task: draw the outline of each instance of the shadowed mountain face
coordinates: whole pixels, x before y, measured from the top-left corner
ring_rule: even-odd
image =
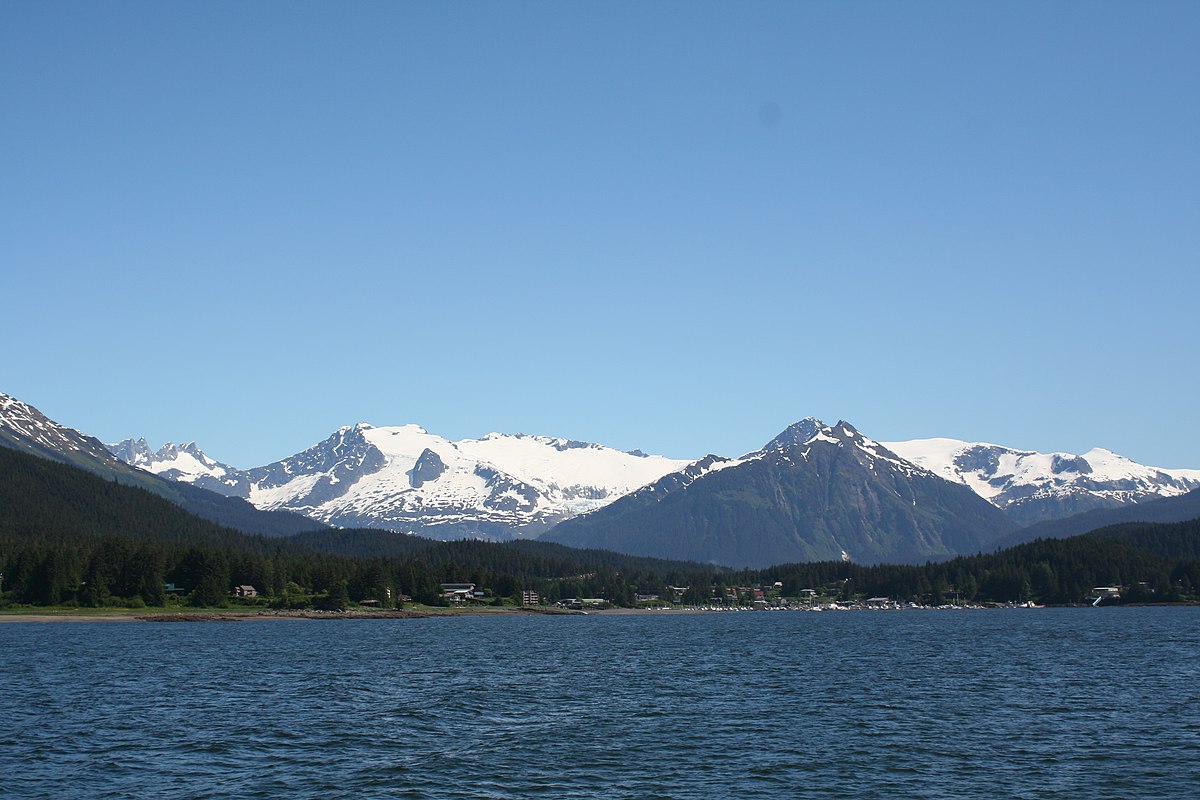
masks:
[[[50,419],[34,407],[0,392],[0,446],[79,467],[105,478],[148,490],[205,519],[249,533],[269,535],[288,535],[323,527],[322,523],[291,513],[261,511],[242,500],[225,496],[184,483],[178,483],[127,464],[113,454],[98,440]]]
[[[572,546],[599,547],[635,554],[753,567],[787,562],[847,559],[862,563],[915,562],[977,552],[1016,527],[1003,513],[962,485],[954,484],[906,461],[842,421],[832,427],[811,418],[789,427],[761,450],[736,460],[705,459],[592,513],[557,525],[545,538]]]

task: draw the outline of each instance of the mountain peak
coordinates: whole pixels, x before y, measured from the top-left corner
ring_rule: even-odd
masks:
[[[154,459],[155,454],[144,437],[139,437],[138,439],[128,438],[116,444],[104,444],[107,449],[122,461],[128,464],[141,467]]]
[[[194,483],[203,476],[219,478],[234,469],[230,466],[214,460],[202,451],[194,440],[180,445],[167,441],[156,451],[151,448],[143,436],[135,440],[130,438],[116,444],[105,444],[108,451],[123,462],[147,471],[173,480]]]
[[[821,440],[833,443],[851,442],[861,444],[869,441],[850,423],[840,419],[834,426],[827,425],[818,418],[810,416],[791,425],[764,446],[758,453],[777,452],[809,444],[816,440]]]
[[[791,425],[767,443],[759,452],[765,452],[785,450],[802,445],[810,441],[815,437],[830,429],[823,422],[815,417],[810,416]]]
[[[853,558],[857,562],[903,561],[914,562],[977,550],[1016,527],[999,511],[965,487],[951,484],[899,457],[842,420],[830,427],[814,417],[790,425],[761,450],[736,461],[699,461],[588,515],[560,523],[547,538],[576,547],[596,547],[658,557],[672,557],[744,567],[796,561],[815,561]]]

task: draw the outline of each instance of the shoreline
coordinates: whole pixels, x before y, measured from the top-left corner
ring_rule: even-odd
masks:
[[[461,617],[524,616],[579,616],[580,612],[558,609],[523,609],[511,607],[505,608],[378,610],[355,610],[336,612],[309,610],[224,609],[167,611],[147,610],[84,612],[79,609],[16,611],[0,611],[0,623],[32,623],[55,622],[72,623],[95,622],[150,622],[154,623],[193,622],[236,622],[254,620],[297,620],[410,619]],[[614,609],[611,611],[637,613],[636,609]]]
[[[635,615],[680,616],[738,613],[825,612],[823,613],[921,611],[974,611],[1027,610],[1022,606],[1002,607],[961,606],[957,607],[877,608],[844,608],[837,611],[799,608],[775,609],[733,608],[623,608],[593,609],[586,612],[546,607],[526,608],[509,607],[497,608],[488,607],[453,609],[355,610],[337,612],[310,610],[251,610],[231,609],[160,611],[148,610],[86,612],[78,609],[23,611],[0,611],[0,623],[46,623],[119,622],[123,623],[238,622],[254,620],[343,620],[420,619],[466,617],[571,616],[631,616]],[[1131,603],[1110,607],[1188,607],[1200,605],[1194,602],[1172,603]],[[1087,606],[1037,606],[1030,610],[1040,610],[1044,608],[1083,608]]]

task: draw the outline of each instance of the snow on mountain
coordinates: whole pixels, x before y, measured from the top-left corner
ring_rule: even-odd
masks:
[[[214,460],[200,450],[194,442],[178,445],[168,442],[156,451],[152,450],[144,438],[124,440],[116,444],[106,444],[107,449],[126,463],[176,481],[195,483],[202,477],[219,478],[235,469]]]
[[[769,458],[786,462],[797,458],[807,461],[813,446],[824,443],[851,448],[870,471],[874,471],[878,462],[883,462],[906,476],[928,473],[926,469],[897,456],[879,443],[865,436],[843,420],[831,427],[814,417],[808,417],[790,426],[758,450],[733,459],[710,454],[681,468],[631,493],[630,497],[650,497],[656,493],[660,496],[687,487],[699,480],[719,472]]]
[[[1200,487],[1200,470],[1163,469],[1141,465],[1100,447],[1081,455],[1036,452],[946,438],[883,443],[868,438],[844,422],[830,426],[810,417],[789,427],[759,450],[734,460],[711,456],[696,463],[557,438],[493,433],[478,439],[451,441],[416,426],[376,427],[364,423],[340,429],[324,441],[277,463],[242,471],[210,458],[193,444],[166,444],[154,452],[142,438],[108,446],[122,461],[168,478],[247,500],[260,509],[294,511],[334,525],[388,528],[441,538],[535,536],[562,520],[589,513],[633,492],[661,495],[720,472],[763,458],[806,460],[814,446],[835,445],[852,453],[869,471],[894,471],[910,477],[926,472],[967,487],[1022,525],[1155,498],[1175,496]],[[22,447],[77,453],[85,459],[99,442],[67,433],[21,402],[0,394],[0,436],[16,437]]]
[[[809,417],[790,426],[769,442],[760,450],[744,456],[742,461],[777,453],[790,454],[794,448],[799,448],[802,459],[807,457],[813,443],[822,442],[855,449],[866,466],[873,471],[881,463],[908,476],[929,471],[922,465],[916,464],[891,450],[890,446],[868,438],[847,422],[841,421],[830,427],[814,417]]]
[[[535,535],[559,521],[603,506],[631,491],[685,466],[689,462],[620,451],[599,445],[548,437],[492,433],[480,439],[451,441],[413,425],[380,428],[362,423],[339,429],[326,440],[284,460],[250,470],[210,471],[196,478],[197,485],[245,498],[260,509],[287,509],[342,527],[382,527],[439,538],[483,537],[500,539]]]
[[[947,479],[967,486],[1021,524],[1032,524],[1043,520],[1060,518],[1092,509],[1115,507],[1154,498],[1180,495],[1200,486],[1200,470],[1167,469],[1145,466],[1103,448],[1095,448],[1081,455],[1020,450],[988,443],[975,443],[943,438],[884,443],[886,447],[902,457]]]
[[[0,393],[0,442],[12,448],[82,466],[105,465],[117,462],[98,440],[51,420],[36,408],[4,393]]]
[[[831,426],[811,417],[789,427],[759,450],[729,461],[710,456],[638,490],[597,511],[562,522],[546,538],[569,546],[603,548],[634,554],[751,567],[794,561],[849,559],[862,563],[911,562],[977,551],[1016,527],[1003,513],[967,489],[906,460],[842,420]]]

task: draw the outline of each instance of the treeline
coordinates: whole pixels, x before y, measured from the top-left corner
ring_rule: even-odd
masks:
[[[50,604],[70,603],[85,606],[136,605],[162,606],[167,602],[167,584],[177,587],[192,606],[217,606],[225,604],[234,585],[252,585],[267,598],[296,600],[306,605],[313,595],[359,599],[386,599],[388,589],[401,591],[428,602],[438,600],[438,578],[418,563],[386,563],[289,550],[285,545],[270,555],[247,548],[226,549],[147,541],[111,536],[48,544],[32,541],[0,540],[0,570],[3,574],[4,597],[11,603]]]
[[[1095,586],[1125,586],[1124,600],[1173,602],[1200,592],[1200,520],[1173,524],[1125,524],[1066,539],[1045,539],[995,552],[917,566],[896,565],[864,566],[834,562],[785,565],[762,571],[764,576],[784,582],[784,594],[793,594],[801,589],[840,586],[839,592],[844,598],[857,594],[941,603],[953,600],[1002,602],[1028,600],[1053,604],[1077,603],[1089,599]]]
[[[1095,586],[1122,586],[1125,600],[1171,602],[1194,596],[1200,589],[1200,560],[1190,556],[1200,541],[1200,521],[1170,525],[1127,525],[1065,540],[1042,540],[995,553],[920,565],[864,566],[841,562],[789,564],[758,571],[736,571],[594,551],[580,551],[541,542],[437,542],[407,538],[401,555],[366,557],[320,552],[287,540],[245,537],[238,547],[221,547],[113,536],[65,536],[49,541],[10,536],[0,537],[0,569],[4,598],[17,603],[99,606],[130,604],[163,605],[167,583],[177,586],[194,606],[222,605],[235,585],[250,584],[276,605],[301,607],[314,603],[335,606],[367,600],[390,607],[404,594],[422,604],[442,604],[440,583],[470,581],[494,597],[516,597],[524,590],[537,591],[546,602],[582,597],[600,597],[620,606],[633,606],[639,593],[673,600],[679,587],[683,603],[716,603],[749,587],[783,583],[782,595],[795,598],[805,588],[846,599],[872,595],[927,603],[1031,600],[1054,604],[1086,602]]]
[[[628,572],[640,571],[667,575],[709,573],[715,571],[711,565],[622,554],[606,550],[580,549],[538,540],[520,540],[499,544],[474,540],[437,541],[415,536],[406,536],[376,529],[343,529],[315,531],[291,537],[289,541],[307,549],[330,554],[366,558],[416,558],[432,565],[470,571],[479,569],[516,574],[567,575],[589,570],[607,568]]]
[[[99,606],[128,604],[158,606],[166,602],[166,584],[174,584],[194,606],[223,605],[234,586],[249,585],[282,607],[303,607],[312,603],[336,606],[369,600],[387,607],[405,595],[417,602],[434,605],[443,603],[440,583],[474,583],[492,597],[514,598],[527,589],[538,592],[547,602],[580,597],[604,598],[617,605],[633,606],[637,592],[671,597],[671,586],[709,586],[720,582],[712,568],[691,572],[686,564],[667,568],[614,554],[584,553],[576,560],[557,552],[543,553],[537,543],[430,542],[409,556],[363,558],[316,552],[283,540],[271,540],[273,553],[254,547],[228,549],[109,536],[68,541],[65,536],[48,543],[28,539],[0,538],[0,559],[4,596],[15,603]],[[548,544],[547,550],[571,551]],[[624,566],[603,563],[611,559]]]

